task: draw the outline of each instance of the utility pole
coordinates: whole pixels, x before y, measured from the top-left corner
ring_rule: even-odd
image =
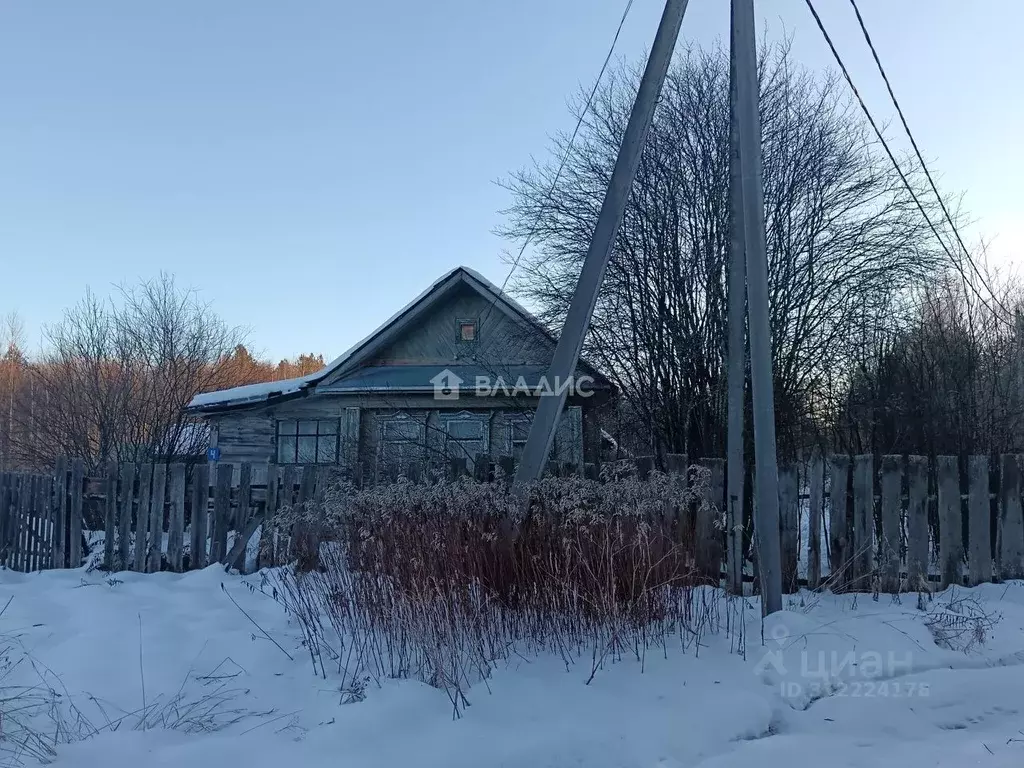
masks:
[[[547,374],[549,393],[540,396],[538,406],[515,478],[515,483],[528,483],[540,477],[550,451],[558,421],[567,395],[565,384],[575,370],[615,239],[625,208],[669,65],[688,0],[667,0],[642,78],[582,270]]]
[[[738,145],[742,214],[747,274],[747,290],[755,459],[755,531],[763,613],[770,614],[782,609],[778,482],[769,306],[768,297],[766,241],[764,221],[761,134],[753,0],[732,0],[732,48],[735,101],[733,136]]]
[[[727,536],[727,588],[732,594],[743,595],[743,576],[744,468],[744,425],[746,369],[746,266],[742,184],[740,168],[736,113],[735,32],[735,4],[733,4],[730,22],[730,154],[729,162],[730,238],[728,285],[727,438],[727,507],[726,514]]]

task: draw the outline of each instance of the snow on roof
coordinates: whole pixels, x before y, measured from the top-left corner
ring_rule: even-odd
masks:
[[[527,319],[539,325],[538,321],[524,308],[512,300],[495,285],[478,272],[464,266],[460,266],[444,274],[370,333],[342,354],[325,365],[320,371],[302,377],[243,386],[196,395],[187,406],[188,410],[241,405],[263,401],[273,394],[285,395],[295,393],[318,382],[343,365],[357,352],[443,284],[461,272],[480,283],[484,289],[494,294]]]
[[[199,394],[194,397],[187,407],[189,409],[200,409],[212,406],[234,405],[262,401],[272,394],[291,394],[297,392],[304,386],[320,376],[322,372],[295,378],[259,383]]]

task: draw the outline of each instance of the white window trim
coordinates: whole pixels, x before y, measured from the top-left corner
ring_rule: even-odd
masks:
[[[462,445],[468,443],[479,443],[483,449],[481,452],[486,455],[489,451],[489,431],[490,415],[477,412],[463,410],[455,413],[441,412],[440,417],[443,427],[445,453],[450,456],[454,454],[449,445]],[[470,423],[477,424],[479,428],[479,435],[471,438],[453,438],[450,434],[450,427],[451,423]],[[462,452],[469,460],[474,460],[475,456],[464,450]]]

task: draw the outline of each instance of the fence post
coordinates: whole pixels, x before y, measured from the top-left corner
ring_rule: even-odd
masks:
[[[11,477],[10,473],[4,472],[0,474],[0,565],[5,564],[6,560],[6,550],[7,534],[9,526],[9,517],[11,493],[10,489]]]
[[[236,534],[242,530],[248,522],[250,514],[252,466],[250,462],[244,462],[240,464],[238,494],[238,502],[236,512],[233,518],[233,527],[236,532]]]
[[[851,466],[850,457],[843,455],[833,455],[829,461],[830,475],[831,479],[829,531],[830,557],[830,580],[834,592],[844,588],[849,576],[848,572],[851,566],[851,520],[848,488]]]
[[[175,572],[181,572],[183,563],[183,550],[186,480],[186,466],[181,463],[176,463],[171,466],[170,477],[170,512],[168,520],[168,540],[167,551],[168,567]]]
[[[884,455],[881,461],[881,521],[882,537],[879,543],[879,564],[881,573],[880,590],[895,593],[899,591],[900,583],[901,510],[902,506],[902,455]]]
[[[249,540],[254,532],[258,522],[255,516],[250,516],[251,500],[251,463],[245,462],[240,466],[239,485],[237,499],[237,512],[235,516],[235,538],[225,560],[226,569],[235,568],[240,572],[244,572],[245,560],[245,554]]]
[[[36,492],[32,523],[30,529],[31,539],[32,571],[42,570],[45,566],[45,555],[44,548],[48,541],[45,534],[49,506],[48,495],[51,489],[47,484],[47,477],[40,475],[36,481]]]
[[[130,570],[130,553],[133,503],[135,494],[136,465],[132,462],[126,462],[121,465],[120,477],[121,491],[121,503],[120,508],[118,552],[119,556],[119,566],[121,570]]]
[[[118,465],[112,461],[107,463],[105,488],[106,492],[104,530],[104,553],[103,562],[105,570],[111,573],[114,569],[114,550],[117,522]]]
[[[1001,475],[999,516],[997,533],[998,545],[999,578],[1004,580],[1024,578],[1024,515],[1021,502],[1021,456],[1006,454],[1001,457]]]
[[[815,450],[810,461],[808,469],[809,475],[808,565],[807,573],[808,587],[813,590],[819,588],[821,580],[821,554],[822,517],[824,488],[824,465],[820,454]]]
[[[70,557],[70,567],[77,568],[81,566],[82,560],[83,487],[85,472],[84,460],[79,458],[72,461],[70,520],[70,532],[68,546]]]
[[[23,474],[20,479],[18,499],[17,525],[15,529],[14,556],[14,570],[22,571],[26,570],[25,561],[25,545],[24,541],[28,520],[31,501],[32,487],[32,477],[27,474]]]
[[[215,471],[215,485],[210,557],[210,563],[221,563],[225,557],[230,509],[230,503],[231,481],[233,477],[233,464],[217,463]]]
[[[907,566],[908,588],[917,591],[929,588],[928,575],[929,555],[928,504],[928,467],[927,458],[923,456],[910,456],[908,466],[907,546]]]
[[[260,568],[275,565],[274,558],[276,530],[275,516],[277,511],[277,492],[278,470],[276,463],[268,462],[267,473],[265,503],[257,561],[257,567]]]
[[[207,562],[208,514],[209,497],[210,463],[206,462],[201,462],[193,467],[193,485],[190,534],[190,570],[206,568]]]
[[[782,588],[784,593],[791,593],[798,590],[799,531],[799,492],[797,466],[790,464],[779,468],[779,523],[781,559]]]
[[[163,549],[163,528],[164,506],[166,491],[166,479],[167,465],[161,462],[154,467],[151,500],[149,511],[149,543],[146,567],[147,571],[151,573],[160,571],[161,566],[161,557]]]
[[[689,546],[691,542],[692,529],[690,525],[690,514],[688,505],[683,504],[671,511],[674,516],[675,540],[676,544],[685,548]],[[683,454],[666,454],[666,470],[673,483],[681,486],[680,492],[685,493],[688,481],[688,465],[687,456]]]
[[[148,549],[148,532],[152,491],[152,486],[153,465],[147,461],[139,469],[139,486],[138,503],[135,518],[135,544],[133,562],[135,572],[145,573],[146,560]]]
[[[936,464],[939,529],[939,547],[941,582],[941,588],[944,589],[951,585],[960,585],[962,580],[963,543],[961,505],[957,458],[952,456],[937,456]]]
[[[292,510],[290,517],[294,519],[294,511],[295,488],[297,481],[296,465],[286,465],[282,474],[281,500],[278,509],[285,508]],[[287,530],[287,535],[281,535],[276,543],[275,564],[279,565],[287,563],[291,554],[294,525],[288,525]],[[357,470],[363,465],[357,464]]]
[[[871,589],[870,581],[874,570],[874,544],[873,540],[874,524],[874,460],[872,455],[859,455],[854,457],[853,484],[853,572],[851,576],[858,589]]]
[[[25,531],[26,572],[32,572],[38,569],[38,541],[36,532],[40,507],[40,498],[42,491],[41,476],[32,475],[31,485],[32,491]]]
[[[67,458],[57,458],[54,473],[54,533],[52,541],[52,557],[55,568],[64,568],[66,560],[67,500]]]
[[[968,465],[969,493],[968,498],[968,530],[969,540],[968,581],[971,586],[992,581],[991,514],[989,475],[989,456],[969,456]]]
[[[696,533],[696,552],[698,569],[717,586],[721,580],[722,540],[722,532],[716,524],[722,510],[724,495],[724,474],[725,468],[723,459],[705,459],[702,463],[710,472],[709,484],[706,494],[711,506],[705,505],[698,506],[695,523]]]

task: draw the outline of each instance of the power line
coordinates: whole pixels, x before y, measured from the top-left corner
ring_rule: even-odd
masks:
[[[623,27],[632,7],[634,0],[628,0],[609,48],[594,84],[588,96],[563,153],[558,168],[529,232],[513,262],[512,266],[499,288],[498,294],[488,307],[485,316],[481,318],[478,330],[482,330],[484,318],[489,316],[497,301],[505,292],[505,288],[518,266],[527,248],[539,229],[545,206],[549,202],[571,154],[574,144],[585,118],[591,107],[601,82],[613,55]]]
[[[856,0],[849,0],[852,6],[862,33],[872,55],[905,131],[941,209],[955,236],[963,254],[983,285],[996,303],[1009,315],[1009,310],[1002,304],[986,281],[984,276],[975,263],[941,195],[924,159],[923,155],[913,134],[875,47],[858,6]]]
[[[916,206],[933,234],[963,279],[965,287],[969,287],[986,309],[992,311],[986,300],[967,278],[961,265],[939,233],[901,167],[855,84],[832,39],[824,25],[814,5],[813,0],[804,0],[847,82],[872,128]]]

